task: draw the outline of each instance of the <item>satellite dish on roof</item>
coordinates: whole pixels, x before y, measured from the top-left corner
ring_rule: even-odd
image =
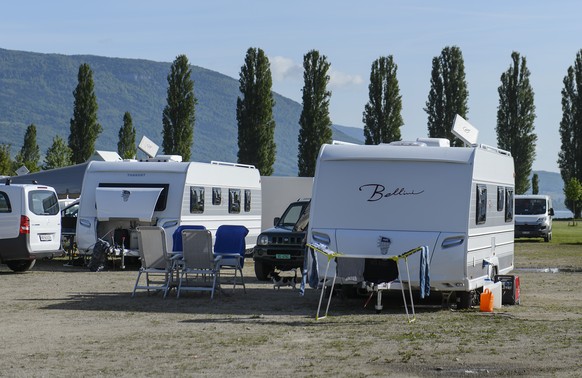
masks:
[[[16,170],[16,174],[19,176],[25,175],[29,173],[29,171],[25,165],[22,166]]]
[[[159,148],[155,143],[145,136],[143,136],[138,146],[139,149],[143,152],[149,157],[151,158],[155,157]]]
[[[479,131],[461,116],[457,114],[455,117],[453,125],[452,132],[455,136],[462,140],[466,145],[476,145]]]

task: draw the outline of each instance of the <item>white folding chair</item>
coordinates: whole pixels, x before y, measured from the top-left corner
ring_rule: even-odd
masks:
[[[175,265],[171,259],[167,250],[166,235],[164,229],[160,227],[150,226],[143,226],[138,228],[138,236],[139,254],[142,266],[139,270],[135,285],[131,296],[135,296],[136,290],[147,290],[149,295],[150,290],[163,291],[164,293],[163,297],[165,298],[170,288]],[[145,284],[140,284],[140,279],[145,273]]]
[[[217,284],[217,280],[219,273],[217,263],[221,258],[221,256],[214,257],[212,247],[212,236],[210,231],[206,230],[184,229],[182,232],[182,256],[180,276],[177,292],[178,299],[182,290],[197,291],[210,291],[212,300]],[[212,278],[212,282],[208,281]]]

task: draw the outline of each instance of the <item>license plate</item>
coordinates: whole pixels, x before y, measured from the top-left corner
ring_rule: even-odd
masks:
[[[291,255],[289,254],[276,254],[276,258],[279,259],[291,259]]]
[[[52,241],[52,235],[48,234],[42,234],[38,236],[40,237],[40,241]]]
[[[521,232],[525,235],[529,235],[531,233],[529,231],[528,231]]]

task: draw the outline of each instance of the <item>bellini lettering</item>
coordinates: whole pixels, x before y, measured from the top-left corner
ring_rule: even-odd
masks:
[[[406,196],[419,195],[425,191],[423,190],[420,191],[407,189],[403,187],[399,187],[392,190],[386,190],[385,186],[380,184],[366,184],[359,187],[359,191],[370,192],[370,197],[366,200],[369,202],[373,202],[378,201],[384,198],[388,198],[398,196]]]

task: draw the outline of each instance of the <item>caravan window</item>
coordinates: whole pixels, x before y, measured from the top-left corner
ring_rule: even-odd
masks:
[[[192,186],[190,189],[190,213],[197,214],[204,212],[204,187],[196,187]]]
[[[503,187],[497,187],[497,211],[503,211],[504,207],[504,202],[505,204],[504,198],[505,188]]]
[[[240,213],[241,194],[241,190],[239,189],[229,189],[229,213]]]
[[[159,196],[155,206],[154,211],[161,211],[165,210],[169,188],[169,184],[158,184],[136,183],[100,183],[98,187],[111,188],[163,188]]]
[[[245,194],[244,211],[246,212],[250,212],[251,208],[251,190],[247,189],[245,190]]]
[[[506,188],[505,195],[506,199],[505,200],[505,221],[510,223],[513,219],[514,209],[514,197],[513,199],[514,192],[512,188]]]
[[[486,221],[487,199],[487,189],[486,185],[482,184],[477,184],[477,194],[476,198],[477,202],[476,211],[476,224],[484,224]]]
[[[6,193],[2,192],[0,192],[0,213],[10,213],[11,211],[11,206],[10,201]]]
[[[215,205],[220,205],[221,203],[221,188],[214,187],[213,189],[212,187],[212,204]]]

